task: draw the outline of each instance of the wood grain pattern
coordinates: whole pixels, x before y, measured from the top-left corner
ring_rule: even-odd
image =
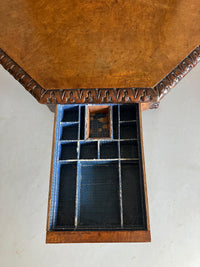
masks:
[[[142,163],[143,177],[144,188],[145,200],[146,212],[147,224],[147,228],[150,233],[150,226],[149,209],[148,201],[147,186],[146,176],[145,165],[145,160],[144,151],[143,136],[142,119],[142,104],[143,103],[139,104],[139,119],[140,135],[141,152]]]
[[[77,231],[61,231],[63,232],[48,231],[47,234],[46,239],[46,243],[97,243],[104,242],[102,243],[109,242],[150,242],[151,240],[150,231]]]
[[[46,104],[54,104],[93,103],[143,103],[143,110],[154,108],[158,108],[160,100],[188,73],[200,62],[200,46],[199,46],[193,51],[172,71],[153,88],[114,88],[72,89],[50,90],[46,90],[43,88],[34,80],[15,62],[4,52],[0,48],[0,62],[5,69],[19,82],[27,89],[27,91],[37,99],[39,103]]]
[[[0,4],[0,29],[1,64],[8,70],[42,103],[78,103],[88,102],[92,103],[121,102],[149,102],[156,103],[193,67],[199,62],[199,51],[200,33],[199,15],[200,9],[199,0],[186,1],[182,0],[155,1],[139,0],[134,1],[128,0],[113,0],[87,1],[78,0],[74,1],[66,0],[57,1],[53,0],[47,1],[3,0]]]

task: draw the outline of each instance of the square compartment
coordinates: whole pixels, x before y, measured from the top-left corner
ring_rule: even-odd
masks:
[[[96,105],[92,106],[88,106],[87,109],[87,113],[86,132],[86,138],[91,138],[95,139],[104,138],[111,138],[111,131],[110,112],[110,106],[101,106]]]
[[[137,137],[137,124],[134,122],[122,122],[124,123],[120,123],[120,139],[136,139]]]
[[[70,124],[66,126],[63,126],[62,129],[62,134],[61,139],[64,140],[77,140],[78,138],[78,124],[76,123],[72,124]]]
[[[138,146],[137,141],[121,141],[120,144],[120,154],[121,158],[138,158]]]
[[[118,142],[101,142],[100,145],[100,158],[103,159],[114,159],[118,158]]]
[[[61,144],[60,160],[75,159],[77,159],[77,142],[68,142],[70,143]]]
[[[79,114],[78,108],[79,110],[78,106],[73,106],[75,107],[68,107],[63,110],[63,113],[62,122],[78,122],[78,112]]]
[[[133,104],[129,105],[121,105],[120,108],[120,121],[127,121],[136,120],[136,116],[137,106]]]
[[[56,217],[54,228],[56,229],[60,229],[64,228],[65,229],[74,228],[75,216],[76,191],[76,187],[77,167],[77,163],[70,163],[68,164],[61,164],[60,167],[60,173],[59,178],[60,178],[58,194],[58,200],[57,209],[55,206],[54,210],[56,211],[55,217]]]
[[[83,142],[85,143],[80,143],[80,159],[97,159],[98,152],[97,143],[98,142]]]
[[[78,228],[91,229],[113,229],[120,228],[121,223],[120,216],[120,208],[119,185],[119,175],[118,162],[103,162],[87,163],[87,162],[81,164],[80,196],[79,205],[79,211]]]

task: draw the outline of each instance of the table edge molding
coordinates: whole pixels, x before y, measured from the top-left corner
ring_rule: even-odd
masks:
[[[39,103],[46,104],[70,104],[95,103],[99,104],[108,103],[151,103],[149,108],[157,108],[161,99],[188,73],[200,62],[200,45],[199,45],[183,60],[168,74],[152,88],[105,88],[93,88],[87,89],[83,88],[73,89],[45,89],[41,86],[13,60],[0,48],[0,62],[3,67],[19,82],[20,82],[25,89],[38,100]]]

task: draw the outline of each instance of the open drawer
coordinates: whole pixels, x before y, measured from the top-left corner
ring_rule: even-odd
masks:
[[[95,105],[87,105],[57,105],[56,108],[51,173],[46,243],[96,242],[145,242],[150,241],[150,234],[146,186],[142,140],[141,117],[140,104],[123,105],[117,104]]]

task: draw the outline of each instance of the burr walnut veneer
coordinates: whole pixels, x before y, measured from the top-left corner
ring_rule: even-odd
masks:
[[[153,1],[145,0],[72,0],[43,0],[39,1],[31,0],[3,0],[0,4],[0,56],[1,64],[41,103],[106,103],[110,102],[121,103],[139,102],[146,103],[145,107],[156,107],[160,99],[200,60],[200,25],[199,21],[200,15],[200,0],[157,0]]]

